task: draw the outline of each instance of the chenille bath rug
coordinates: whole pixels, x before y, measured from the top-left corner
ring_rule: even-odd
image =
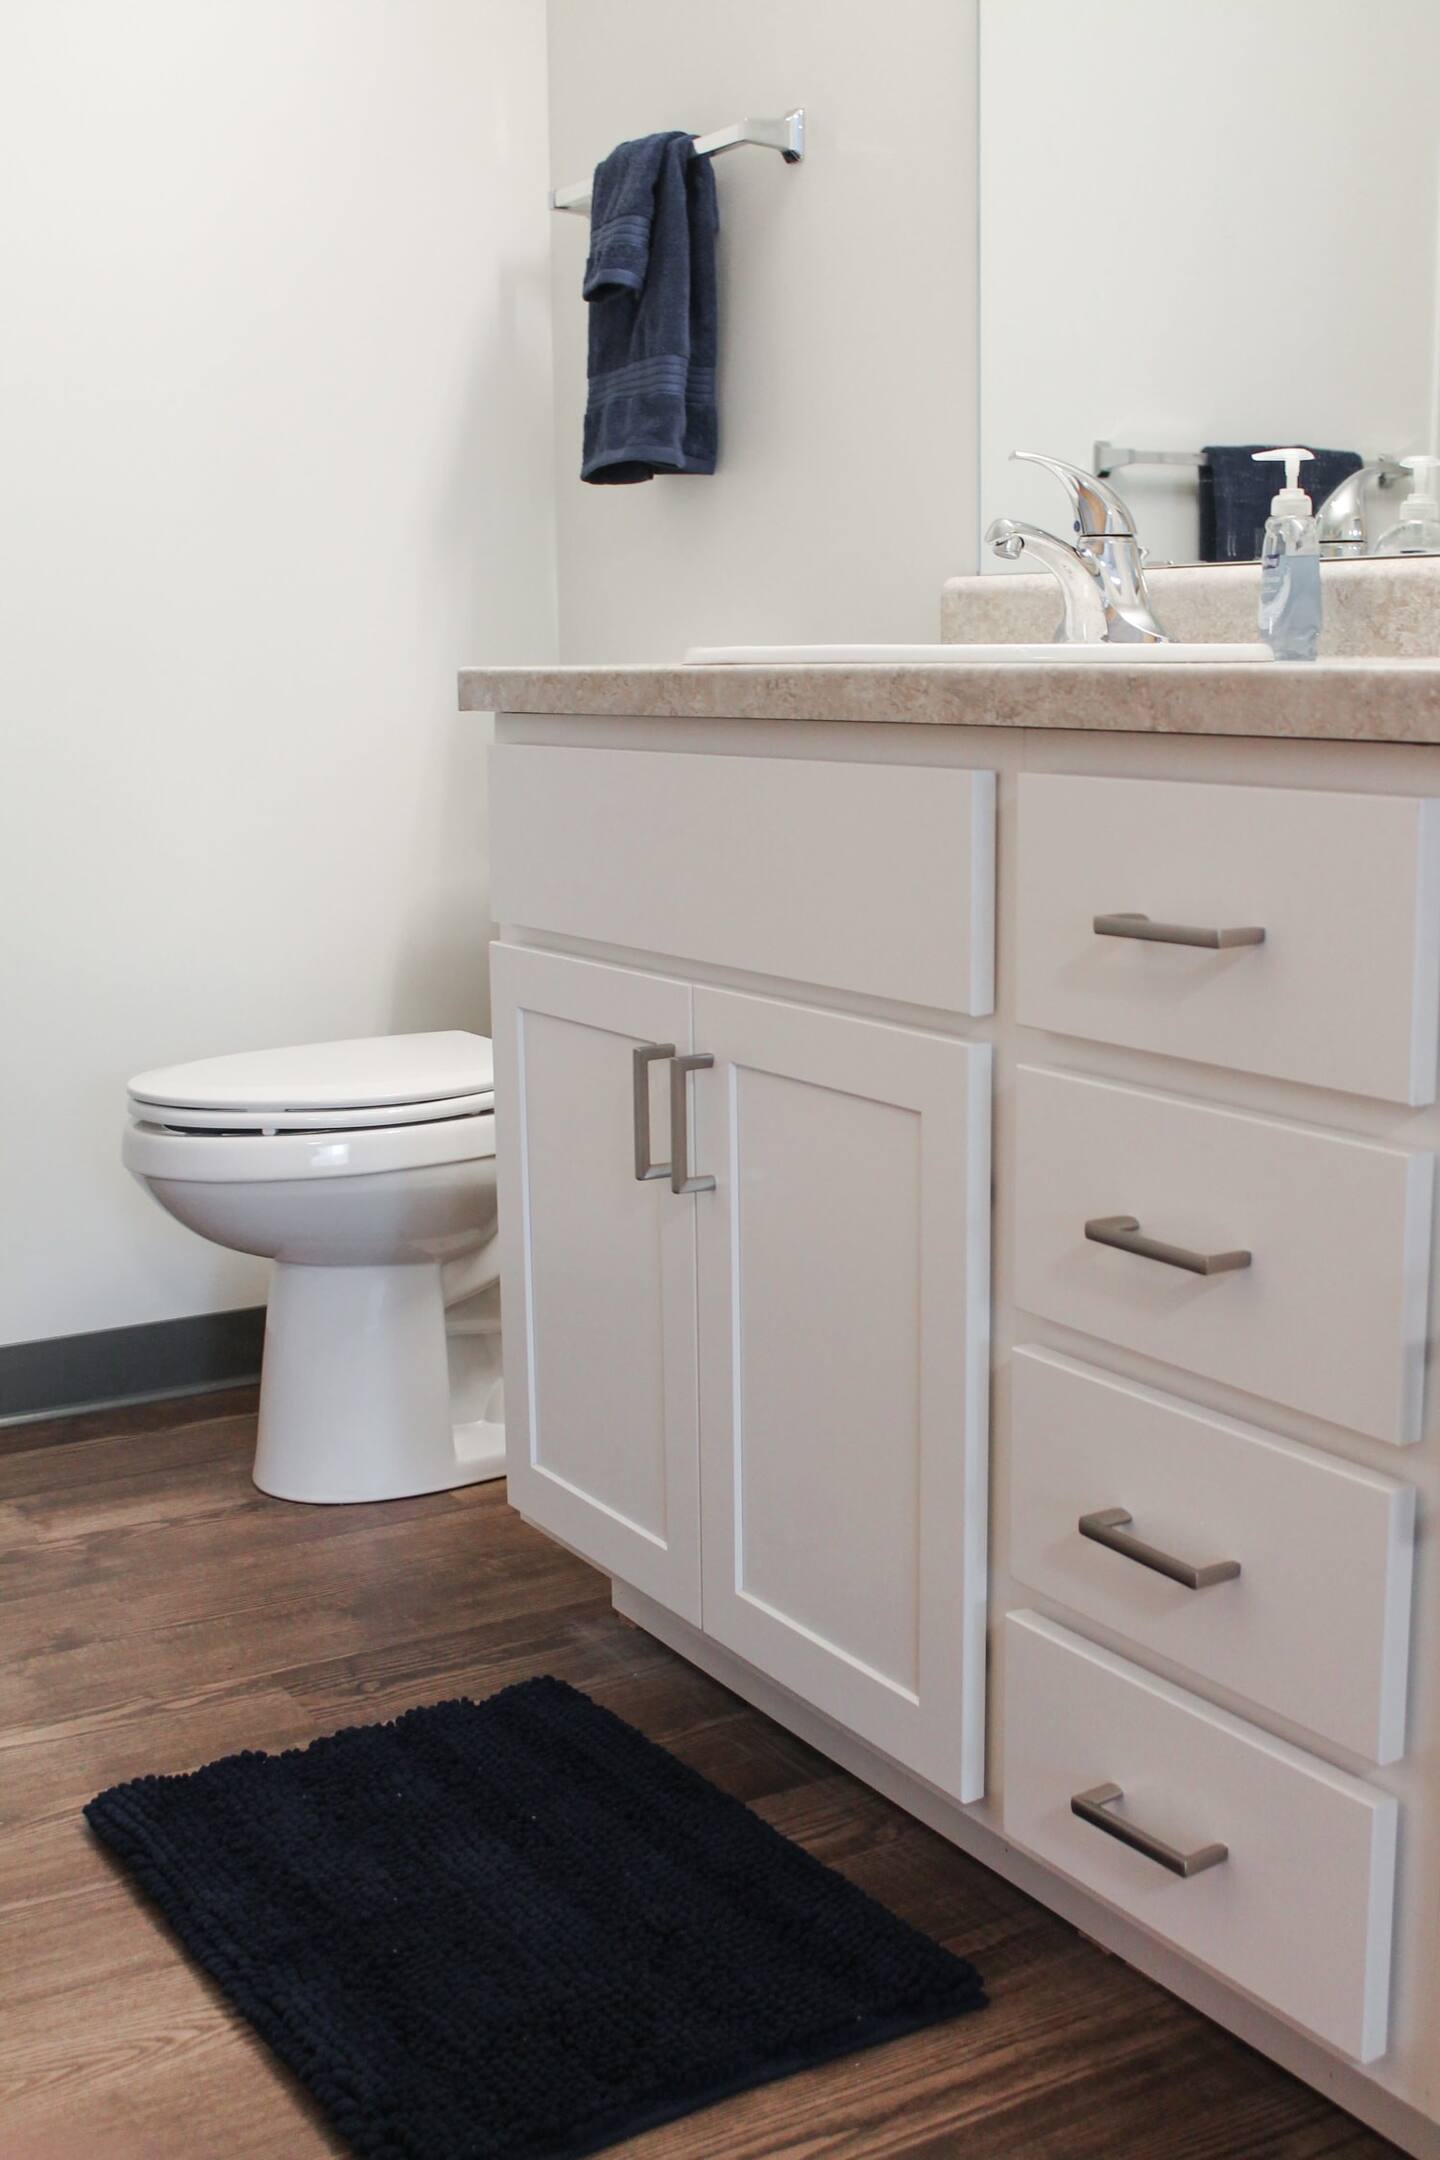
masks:
[[[482,1702],[448,1701],[275,1755],[244,1752],[184,1775],[143,1777],[101,1793],[85,1815],[207,1970],[365,2160],[571,2160],[742,2090],[982,2006],[985,1994],[974,1967],[914,1930],[617,1717],[556,1678],[533,1678]]]

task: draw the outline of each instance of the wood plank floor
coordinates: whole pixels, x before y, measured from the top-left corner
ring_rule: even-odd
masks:
[[[505,1505],[502,1485],[376,1507],[312,1509],[262,1499],[248,1481],[254,1398],[241,1391],[0,1433],[0,2149],[9,2160],[293,2160],[343,2148],[89,1838],[78,1810],[102,1786],[146,1771],[183,1769],[239,1747],[289,1747],[345,1723],[551,1671],[588,1690],[914,1923],[977,1961],[992,1992],[988,2011],[731,2101],[623,2147],[638,2160],[855,2160],[878,2155],[1047,2160],[1377,2160],[1394,2148],[1087,1941],[611,1613],[603,1579],[526,1528]]]

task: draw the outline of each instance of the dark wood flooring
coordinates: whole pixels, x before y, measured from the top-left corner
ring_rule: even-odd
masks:
[[[78,1810],[101,1786],[147,1771],[178,1770],[241,1747],[289,1747],[341,1725],[548,1670],[586,1689],[922,1928],[976,1959],[992,1992],[987,2012],[741,2097],[627,2145],[637,2160],[856,2160],[875,2155],[1048,2160],[1379,2160],[1391,2147],[882,1800],[611,1612],[604,1580],[520,1523],[497,1486],[375,1507],[312,1509],[262,1499],[248,1480],[254,1397],[238,1392],[12,1429],[0,1435],[0,2146],[7,2160],[292,2160],[342,2151],[310,2106],[89,1839]]]

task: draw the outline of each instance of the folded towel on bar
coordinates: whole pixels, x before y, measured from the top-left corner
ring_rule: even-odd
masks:
[[[1254,452],[1273,447],[1269,442],[1248,445],[1204,447],[1199,476],[1199,559],[1204,562],[1253,561],[1259,556],[1271,499],[1277,488],[1275,465],[1254,463]],[[1301,467],[1300,481],[1317,511],[1328,495],[1364,462],[1356,452],[1321,450]]]
[[[582,290],[589,307],[588,378],[581,478],[596,484],[621,484],[649,480],[659,473],[714,473],[718,433],[715,388],[717,351],[716,192],[711,161],[694,156],[689,134],[671,131],[620,144],[595,170],[591,208],[591,241]]]

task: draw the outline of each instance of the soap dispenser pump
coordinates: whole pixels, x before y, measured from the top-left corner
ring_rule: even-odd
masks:
[[[1412,491],[1401,505],[1397,522],[1381,534],[1373,552],[1379,556],[1424,555],[1440,553],[1440,503],[1436,497],[1435,473],[1440,470],[1440,457],[1414,454],[1399,461],[1412,475]]]
[[[1317,657],[1322,615],[1319,525],[1309,496],[1299,485],[1299,466],[1315,454],[1297,445],[1253,453],[1256,462],[1284,462],[1286,484],[1273,496],[1262,542],[1259,630],[1278,660],[1313,661]]]

